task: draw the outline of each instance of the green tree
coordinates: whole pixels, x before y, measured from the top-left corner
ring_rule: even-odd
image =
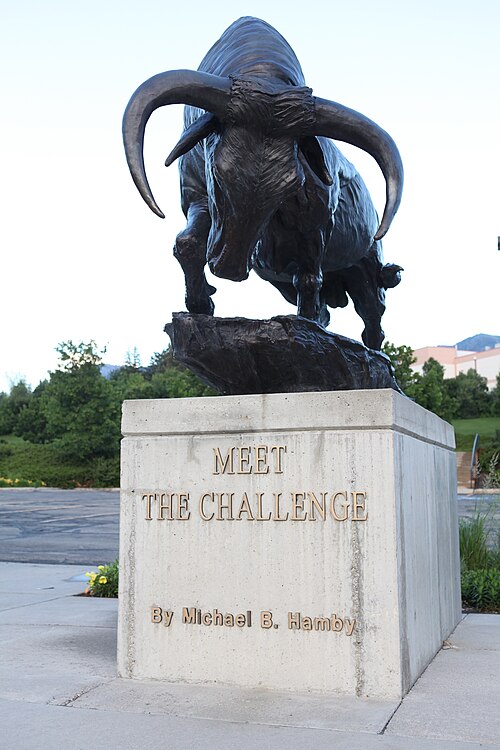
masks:
[[[455,416],[458,418],[472,418],[490,415],[494,401],[494,396],[488,390],[487,379],[478,374],[474,369],[470,369],[465,373],[460,373],[448,386],[451,391],[456,402]]]
[[[146,379],[143,371],[126,365],[113,372],[110,378],[110,382],[114,390],[115,396],[120,403],[126,399],[135,399],[150,398],[154,397],[154,392],[150,381]]]
[[[431,358],[424,363],[421,376],[417,378],[413,385],[409,390],[409,394],[423,407],[433,412],[444,419],[449,420],[453,418],[454,412],[454,403],[449,394],[444,378],[444,367],[433,358]]]
[[[496,385],[491,394],[491,412],[492,416],[500,416],[500,373],[498,373],[496,379]]]
[[[158,398],[199,397],[216,395],[216,391],[205,383],[190,370],[174,360],[172,349],[169,347],[162,352],[154,354],[146,371],[146,377],[150,378],[153,389],[153,397]]]
[[[21,412],[30,402],[32,395],[30,386],[22,379],[12,385],[9,394],[0,394],[0,434],[10,434],[15,432],[19,416]]]
[[[394,369],[397,382],[402,391],[406,393],[414,384],[417,379],[415,371],[412,369],[412,365],[416,362],[416,358],[411,347],[406,345],[397,346],[389,342],[385,342],[382,348],[382,352],[388,356]]]
[[[34,390],[31,398],[27,404],[23,406],[18,416],[15,428],[15,434],[32,443],[44,443],[49,442],[49,436],[47,430],[47,420],[44,408],[43,394],[47,385],[47,381],[42,381]]]
[[[50,374],[50,379],[42,394],[43,410],[46,420],[46,430],[47,438],[53,441],[60,455],[64,458],[84,463],[99,457],[110,457],[118,454],[120,435],[120,410],[111,385],[101,374],[100,367],[103,352],[98,350],[94,341],[86,343],[74,344],[71,340],[61,343],[56,349],[60,358],[60,368]]]

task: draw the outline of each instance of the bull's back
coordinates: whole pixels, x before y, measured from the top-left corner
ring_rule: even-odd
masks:
[[[204,57],[198,70],[222,76],[235,75],[273,75],[290,84],[301,86],[305,85],[304,77],[299,61],[287,41],[271,26],[262,20],[251,17],[243,17],[234,22],[223,34]]]
[[[289,84],[300,86],[306,85],[299,61],[287,41],[271,26],[262,20],[251,17],[243,17],[231,24],[203,58],[198,70],[226,77],[230,75],[254,75],[267,77],[274,76]],[[200,142],[191,150],[191,158],[180,164],[181,182],[189,181],[197,186],[198,191],[206,190],[204,174],[204,146]],[[188,127],[202,115],[203,111],[195,107],[186,106],[184,110],[184,127]]]

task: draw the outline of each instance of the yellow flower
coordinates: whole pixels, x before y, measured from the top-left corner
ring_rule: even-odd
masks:
[[[104,576],[100,576],[99,581],[100,584],[106,584],[107,582],[107,578]]]
[[[98,568],[99,571],[103,571],[105,569],[104,566],[105,565],[99,565]]]

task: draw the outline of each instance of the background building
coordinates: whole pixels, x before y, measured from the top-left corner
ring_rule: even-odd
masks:
[[[444,378],[454,378],[460,373],[473,369],[480,375],[486,378],[490,390],[496,386],[496,379],[500,369],[500,336],[493,336],[486,334],[479,334],[452,346],[430,346],[417,349],[413,352],[417,361],[413,366],[414,370],[421,373],[424,364],[428,359],[433,358],[439,362],[444,368]]]

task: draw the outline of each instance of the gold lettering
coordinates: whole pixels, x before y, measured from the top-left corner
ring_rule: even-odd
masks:
[[[356,624],[356,620],[354,618],[351,622],[348,618],[345,618],[345,622],[346,634],[348,636],[352,636]]]
[[[218,509],[217,520],[224,520],[222,513],[223,509],[228,510],[227,520],[234,520],[232,513],[232,504],[234,493],[226,493],[216,493],[218,501]],[[228,499],[227,503],[222,503],[222,497],[227,494]]]
[[[234,616],[230,613],[226,613],[224,616],[224,625],[229,627],[233,627],[234,625]]]
[[[353,508],[352,521],[366,521],[368,517],[368,513],[366,510],[366,492],[352,492]],[[359,509],[364,515],[363,517],[359,516],[358,511]],[[359,495],[362,499],[358,502],[358,497]]]
[[[212,520],[216,512],[212,511],[211,515],[206,515],[204,512],[204,503],[207,498],[213,503],[214,501],[214,493],[205,493],[200,497],[199,506],[199,513],[202,519],[206,521]]]
[[[238,447],[238,474],[248,474],[252,473],[252,469],[250,455],[251,447]]]
[[[332,495],[331,502],[331,513],[333,517],[336,521],[346,521],[348,516],[349,503],[347,501],[347,492],[346,491],[342,492],[337,492]],[[345,502],[342,505],[344,512],[342,516],[339,516],[336,511],[335,502],[338,497],[343,497]]]
[[[208,612],[202,615],[202,623],[205,625],[211,625],[212,623],[212,614]]]
[[[169,627],[171,623],[173,615],[173,611],[169,610],[168,610],[164,612],[164,621],[163,623],[165,627]]]
[[[249,502],[248,497],[246,491],[243,495],[242,501],[237,515],[237,521],[242,520],[241,517],[242,513],[247,513],[248,518],[246,519],[251,521],[255,520],[252,513]]]
[[[233,451],[236,449],[232,446],[228,451],[224,461],[222,458],[219,448],[214,448],[214,469],[213,474],[222,474],[220,473],[234,474],[233,463]]]
[[[189,608],[183,607],[181,619],[182,623],[192,624],[196,624],[196,608],[192,607],[193,608]]]
[[[151,622],[154,623],[161,623],[162,621],[162,607],[152,606],[151,609]]]
[[[337,617],[336,614],[332,614],[331,621],[331,627],[332,631],[336,632],[340,632],[342,630],[343,626],[343,621],[342,619]]]
[[[261,619],[260,617],[261,624],[261,628],[268,629],[269,629],[274,626],[273,625],[272,613],[269,611],[261,611]]]
[[[294,613],[290,612],[288,612],[288,628],[291,629],[300,629],[301,625],[301,617],[299,612]]]
[[[178,494],[178,512],[177,519],[181,521],[186,521],[190,519],[191,513],[188,509],[188,505],[190,497],[189,493],[182,492]],[[183,515],[183,511],[187,511],[187,515]]]
[[[292,512],[291,521],[305,521],[307,518],[307,511],[304,516],[305,517],[300,517],[296,514],[300,511],[301,513],[304,512],[304,505],[305,493],[297,493],[293,492],[292,495]],[[302,496],[302,500],[297,499]]]
[[[265,494],[262,492],[258,492],[260,493],[256,493],[257,499],[257,515],[256,520],[259,521],[269,521],[271,518],[271,513],[270,511],[267,517],[267,518],[262,516],[262,496]]]
[[[164,511],[167,511],[167,520],[173,520],[172,511],[172,497],[170,493],[162,493],[158,495],[155,495],[155,499],[158,499],[158,511],[157,520],[165,520]]]
[[[222,626],[223,624],[223,615],[216,609],[215,608],[213,615],[213,624]]]
[[[313,622],[315,630],[330,631],[330,621],[328,618],[322,617],[315,617]]]
[[[269,471],[269,467],[267,463],[268,455],[268,447],[265,445],[260,445],[255,447],[256,464],[255,473],[258,474],[267,474]]]
[[[155,496],[152,494],[145,494],[142,496],[142,500],[146,500],[146,513],[145,520],[151,521],[152,519],[151,510],[151,506],[152,500]]]
[[[312,630],[312,619],[307,616],[302,617],[302,621],[301,625],[302,629],[310,631]]]
[[[241,613],[236,615],[235,622],[236,626],[241,627],[245,626],[246,622],[246,618],[244,614]]]
[[[310,520],[317,520],[315,516],[315,508],[324,522],[326,519],[326,500],[327,492],[321,492],[321,499],[319,502],[316,496],[312,491],[306,494],[308,494],[310,506]]]
[[[273,493],[275,501],[275,510],[273,518],[273,520],[278,521],[285,521],[289,518],[289,514],[287,510],[286,515],[285,517],[280,517],[280,507],[279,509],[280,500],[282,493]]]
[[[283,473],[282,462],[283,456],[287,451],[287,446],[280,446],[276,445],[271,447],[271,453],[275,452],[274,453],[275,461],[275,473],[279,474]]]

